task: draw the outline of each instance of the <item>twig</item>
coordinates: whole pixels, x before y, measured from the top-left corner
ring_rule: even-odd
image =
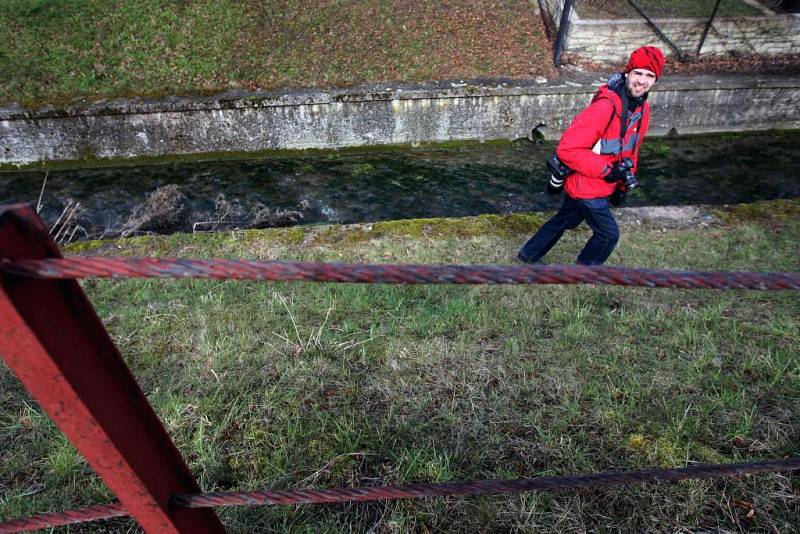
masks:
[[[43,182],[36,208],[36,213],[39,214],[41,210],[42,206],[43,193],[44,193],[49,173],[49,171],[46,171]]]
[[[62,212],[59,216],[56,221],[50,229],[49,234],[53,235],[54,230],[58,227],[62,219],[72,205],[73,200],[70,200],[67,204]]]
[[[217,229],[221,224],[225,223],[230,224],[235,226],[239,226],[243,225],[243,222],[230,221],[223,219],[212,221],[198,221],[193,223],[192,228],[193,233],[196,233],[198,230],[198,226],[211,225],[206,231],[213,231]],[[202,229],[199,231],[203,231]]]
[[[318,470],[307,477],[298,482],[298,486],[302,486],[307,482],[312,485],[316,483],[320,476],[327,471],[340,459],[353,456],[358,456],[362,457],[369,456],[373,456],[374,454],[363,452],[354,452],[348,453],[341,454],[333,458]]]
[[[56,234],[53,241],[60,242],[61,238],[66,236],[66,232],[70,222],[73,218],[77,211],[80,206],[80,202],[76,202],[72,205],[72,209],[69,214],[66,218],[61,225],[61,227]]]
[[[86,238],[89,238],[89,235],[85,228],[79,224],[76,224],[70,236],[63,244],[71,243],[73,240],[75,233],[79,230],[81,230]]]

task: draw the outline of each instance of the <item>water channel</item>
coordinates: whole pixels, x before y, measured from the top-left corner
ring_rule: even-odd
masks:
[[[82,229],[75,237],[114,237],[130,226],[131,219],[142,215],[142,205],[156,189],[173,184],[180,197],[181,222],[154,231],[189,231],[201,229],[327,222],[346,223],[396,219],[536,211],[556,208],[561,200],[543,193],[548,176],[543,161],[554,148],[554,143],[519,140],[515,142],[468,144],[452,147],[430,147],[304,152],[269,157],[210,161],[200,160],[95,168],[16,170],[0,172],[0,203],[27,202],[37,205],[46,171],[48,179],[41,200],[41,214],[46,223],[53,225],[70,201],[81,203],[76,218]],[[643,186],[630,197],[627,206],[741,203],[767,199],[800,197],[800,131],[769,132],[658,138],[648,139],[642,149],[638,176]],[[266,212],[275,215],[272,219],[255,216]],[[226,224],[194,224],[222,220]]]

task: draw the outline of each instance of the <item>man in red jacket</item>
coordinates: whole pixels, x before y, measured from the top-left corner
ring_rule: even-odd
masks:
[[[556,151],[557,158],[571,170],[564,183],[565,199],[560,209],[519,251],[517,259],[522,262],[536,264],[553,247],[567,229],[573,229],[585,220],[594,233],[577,258],[577,263],[584,265],[599,265],[605,262],[618,242],[619,229],[609,207],[609,199],[615,206],[622,202],[627,191],[639,185],[635,178],[639,148],[649,125],[650,109],[646,100],[649,91],[662,73],[665,62],[663,53],[654,46],[643,46],[632,53],[623,73],[614,74],[607,84],[600,87],[589,106],[576,116],[563,134]]]

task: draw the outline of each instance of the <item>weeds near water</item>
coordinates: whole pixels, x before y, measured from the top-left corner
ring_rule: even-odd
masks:
[[[215,200],[215,209],[213,214],[208,215],[207,220],[197,221],[192,224],[192,232],[208,232],[249,228],[267,228],[288,226],[302,222],[305,217],[304,213],[310,206],[309,202],[302,200],[296,210],[285,210],[277,209],[273,211],[262,203],[256,203],[247,213],[238,201],[229,201],[223,193],[219,193]]]
[[[179,230],[183,225],[187,208],[188,199],[177,185],[171,184],[157,188],[154,192],[149,193],[144,204],[136,206],[122,227],[120,236],[127,237],[142,233],[150,232],[167,233]]]
[[[202,221],[197,221],[192,224],[192,232],[205,231],[215,231],[222,228],[225,229],[229,227],[237,227],[241,224],[242,208],[238,201],[229,202],[223,193],[218,193],[215,199],[215,210],[208,220]]]

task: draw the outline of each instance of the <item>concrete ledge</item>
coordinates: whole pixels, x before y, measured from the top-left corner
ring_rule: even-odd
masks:
[[[208,97],[100,102],[61,109],[50,108],[30,110],[15,106],[0,109],[0,164],[29,164],[42,162],[171,155],[314,148],[329,149],[354,146],[471,140],[512,139],[526,137],[537,125],[547,138],[557,138],[575,114],[585,107],[606,76],[591,75],[548,83],[545,79],[442,82],[419,85],[382,85],[325,91],[295,91],[287,93],[229,93]],[[660,81],[652,96],[653,115],[651,134],[662,135],[672,131],[691,133],[800,128],[800,77],[794,76],[672,76]]]

